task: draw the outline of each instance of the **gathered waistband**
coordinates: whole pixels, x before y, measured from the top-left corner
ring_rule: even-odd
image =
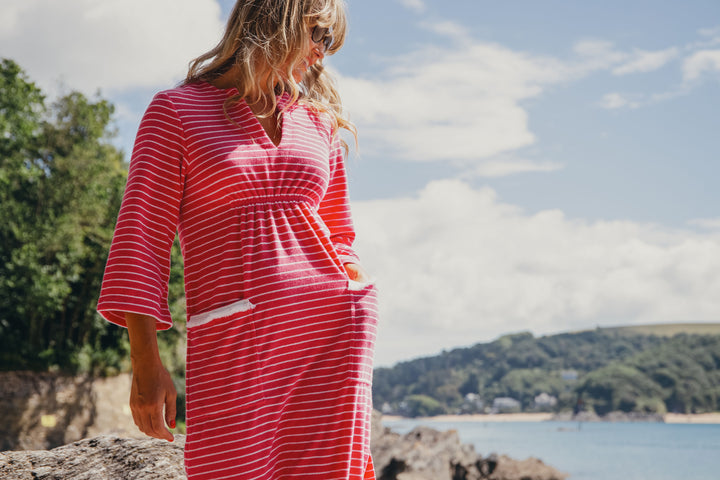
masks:
[[[238,201],[238,206],[253,206],[274,205],[303,204],[312,203],[312,199],[306,196],[298,196],[275,195],[271,196],[267,196],[245,197]]]

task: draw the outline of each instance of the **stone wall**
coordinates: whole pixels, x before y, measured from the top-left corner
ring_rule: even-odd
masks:
[[[130,392],[130,375],[126,374],[110,378],[71,377],[48,373],[22,372],[0,372],[0,450],[36,450],[49,449],[85,438],[105,433],[116,434],[129,437],[143,436],[134,425],[128,403]]]

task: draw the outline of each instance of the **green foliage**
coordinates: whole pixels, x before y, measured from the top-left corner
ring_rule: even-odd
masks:
[[[645,408],[653,403],[648,399],[660,397],[661,392],[659,386],[635,367],[624,364],[614,363],[589,373],[583,381],[578,391],[586,400],[586,405],[593,408],[600,416],[613,411],[622,411],[626,412],[639,411],[641,406]]]
[[[171,251],[171,268],[168,299],[170,310],[174,323],[173,328],[158,332],[157,337],[159,351],[163,364],[172,376],[178,395],[177,406],[178,418],[185,419],[185,364],[186,334],[186,317],[183,274],[183,261],[177,237]]]
[[[679,335],[668,337],[598,329],[600,330],[535,338],[527,333],[504,336],[492,342],[454,350],[435,356],[401,363],[391,368],[377,368],[374,377],[374,402],[379,408],[385,405],[402,414],[408,398],[420,396],[434,399],[448,412],[474,411],[465,399],[467,394],[477,394],[486,407],[499,397],[510,397],[519,401],[524,411],[533,410],[535,396],[543,392],[558,398],[557,410],[571,410],[581,397],[585,405],[600,414],[615,410],[649,413],[715,411],[720,409],[720,335]],[[577,379],[563,380],[562,371],[576,371]]]
[[[565,385],[558,372],[552,371],[546,371],[539,368],[533,368],[531,369],[516,369],[512,370],[505,375],[497,382],[487,388],[488,396],[497,397],[510,397],[520,401],[522,410],[528,410],[532,408],[534,399],[538,395],[544,392],[558,397],[563,391]]]
[[[433,398],[426,395],[411,395],[406,398],[402,406],[402,412],[405,416],[410,417],[432,416],[446,413],[444,406],[438,401]]]
[[[0,369],[13,369],[85,371],[110,373],[127,367],[127,342],[123,331],[109,325],[95,313],[95,304],[126,177],[126,168],[120,151],[109,143],[113,133],[109,127],[114,107],[103,99],[90,100],[78,92],[70,93],[48,107],[40,89],[28,79],[19,66],[10,60],[0,62]]]
[[[111,124],[114,107],[102,98],[91,99],[72,91],[48,106],[41,91],[12,60],[2,60],[0,64],[0,370],[59,370],[70,373],[112,374],[130,369],[127,330],[105,322],[94,310],[127,175],[127,166],[120,151],[109,143],[113,135]],[[174,378],[179,395],[179,417],[184,419],[185,313],[182,258],[177,240],[173,247],[169,300],[175,328],[158,333],[158,343],[163,362]]]

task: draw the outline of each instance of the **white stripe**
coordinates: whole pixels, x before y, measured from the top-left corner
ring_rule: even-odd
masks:
[[[360,282],[355,280],[349,279],[348,282],[348,290],[351,291],[360,291],[371,285],[375,283],[375,279],[374,278],[364,282]]]

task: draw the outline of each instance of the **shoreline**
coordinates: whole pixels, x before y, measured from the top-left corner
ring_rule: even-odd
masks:
[[[720,424],[720,412],[713,412],[715,413],[691,414],[683,414],[669,413],[664,416],[665,423],[672,424]]]
[[[441,415],[430,417],[418,417],[413,420],[420,420],[424,422],[517,422],[539,422],[552,420],[554,414],[550,413],[512,413],[508,414],[480,414],[458,415]],[[406,417],[387,415],[383,415],[383,420],[395,421],[400,420],[406,420]]]
[[[555,414],[551,413],[511,413],[507,414],[482,414],[460,415],[442,415],[431,417],[419,417],[412,419],[431,423],[440,422],[466,422],[489,423],[514,422],[538,422],[553,421]],[[720,424],[720,412],[713,413],[693,414],[682,414],[670,413],[663,415],[664,423],[671,424]],[[408,418],[390,415],[386,416],[384,415],[383,420],[392,421],[407,420]]]

